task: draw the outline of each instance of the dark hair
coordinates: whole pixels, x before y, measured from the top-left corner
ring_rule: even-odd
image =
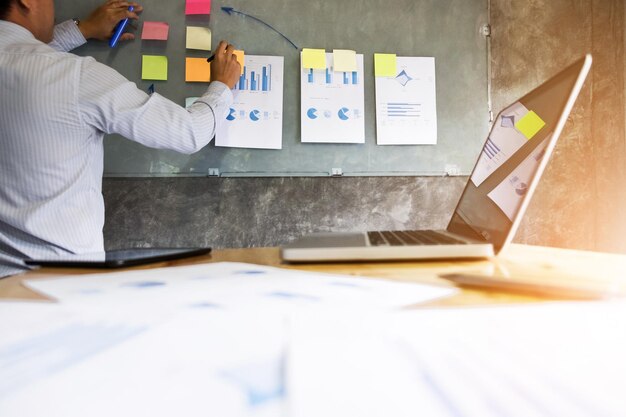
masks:
[[[11,8],[13,4],[14,0],[0,0],[0,20],[4,20],[8,15]]]

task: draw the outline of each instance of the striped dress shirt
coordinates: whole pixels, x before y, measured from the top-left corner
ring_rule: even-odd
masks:
[[[218,124],[225,120],[233,98],[232,93],[224,83],[212,82],[204,95],[187,110],[157,93],[148,95],[113,69],[88,57],[80,57],[66,52],[87,42],[72,20],[55,26],[53,43],[47,45],[39,41],[26,29],[10,22],[0,20],[0,278],[26,270],[22,259],[103,252],[104,203],[102,193],[103,155],[103,135],[115,133],[150,147],[192,154],[211,142]]]

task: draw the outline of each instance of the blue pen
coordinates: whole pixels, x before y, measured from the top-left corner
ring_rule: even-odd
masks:
[[[112,37],[109,42],[109,46],[112,48],[115,47],[120,38],[124,31],[128,23],[129,19],[130,18],[125,18],[118,23],[114,30],[114,33]],[[133,10],[134,12],[134,6],[129,6],[128,10],[132,12]]]

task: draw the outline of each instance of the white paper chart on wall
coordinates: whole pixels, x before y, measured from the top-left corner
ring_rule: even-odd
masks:
[[[488,0],[431,0],[425,1],[397,0],[392,8],[385,0],[347,0],[343,2],[324,2],[320,0],[212,1],[209,14],[186,14],[186,0],[161,1],[145,0],[139,22],[129,29],[137,38],[111,49],[105,42],[92,41],[72,52],[84,56],[91,56],[115,69],[146,92],[150,88],[182,106],[206,90],[206,81],[189,82],[189,64],[199,65],[213,52],[205,49],[208,42],[213,50],[221,39],[227,39],[248,57],[274,57],[283,61],[272,65],[271,93],[263,91],[262,81],[254,83],[268,102],[250,102],[238,84],[234,94],[242,93],[228,114],[236,119],[236,134],[220,135],[201,151],[191,156],[146,148],[117,135],[105,137],[105,176],[207,176],[209,172],[223,176],[330,176],[334,171],[346,176],[443,175],[469,175],[489,129],[488,71],[487,64],[488,40],[479,30],[488,20]],[[373,55],[377,53],[397,54],[399,60],[403,57],[432,57],[436,64],[436,133],[429,132],[427,141],[382,145],[377,138],[376,92]],[[303,140],[301,80],[301,53],[304,48],[318,48],[331,55],[334,49],[351,50],[362,56],[363,73],[357,84],[362,83],[363,109],[347,105],[330,111],[332,117],[361,123],[347,140],[332,140],[333,131],[313,142]],[[76,1],[56,0],[56,21],[86,16],[103,2],[99,0]],[[167,62],[165,73],[154,74],[162,79],[143,79],[142,59],[150,56],[150,63],[156,65]],[[164,35],[164,25],[152,25],[154,39],[140,39],[145,22],[167,22],[168,34]],[[277,89],[278,69],[282,69],[282,99]],[[344,82],[344,73],[332,72],[333,81]],[[326,117],[324,110],[313,110],[311,114]],[[250,70],[247,74],[248,89],[253,88]],[[263,64],[254,75],[263,78]],[[232,13],[223,12],[222,7],[232,7]],[[349,85],[353,81],[351,72],[347,78]]]

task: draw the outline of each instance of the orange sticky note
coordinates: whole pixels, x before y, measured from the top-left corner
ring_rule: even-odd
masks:
[[[241,68],[241,74],[242,76],[244,72],[245,60],[245,52],[242,50],[235,50],[234,53],[236,55],[238,63],[240,64]]]
[[[210,82],[210,63],[208,63],[206,58],[194,58],[186,57],[186,82]]]

